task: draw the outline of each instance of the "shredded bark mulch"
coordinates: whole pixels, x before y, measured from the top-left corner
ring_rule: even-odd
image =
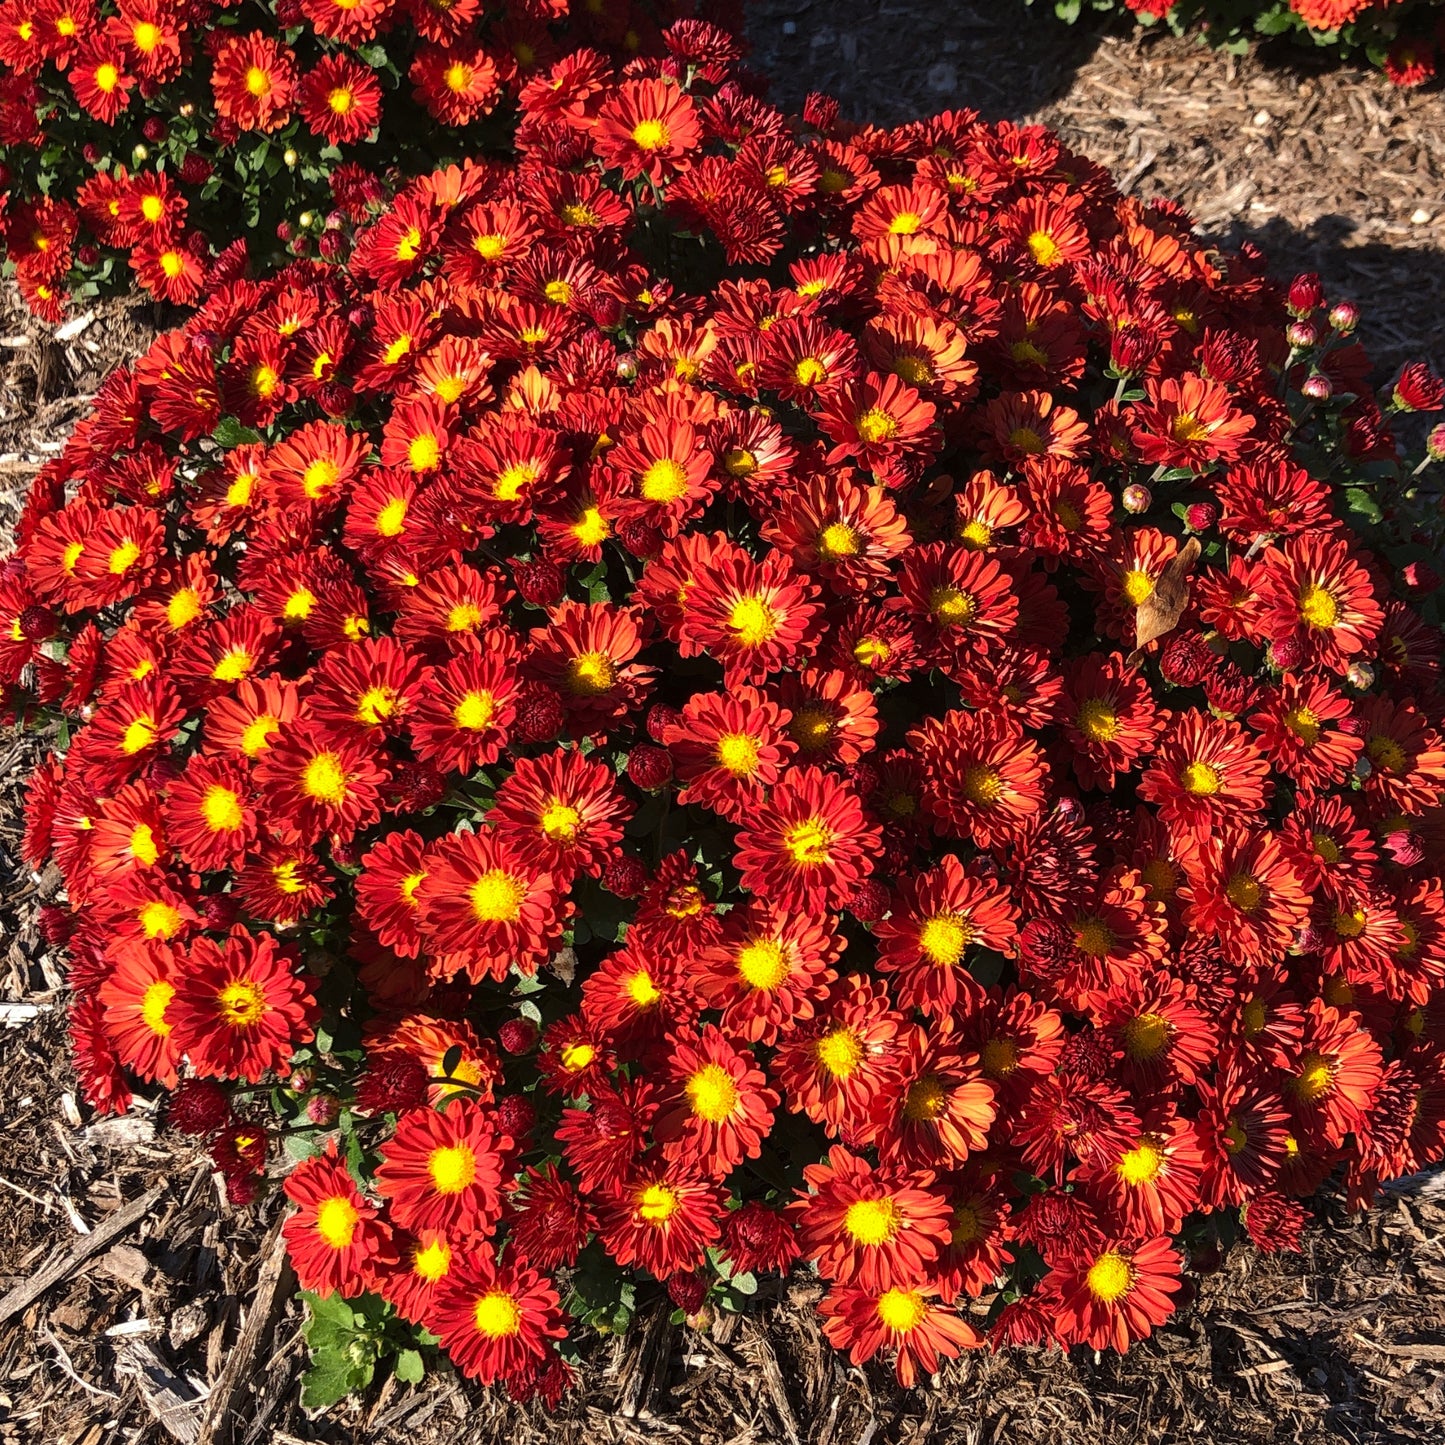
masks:
[[[277,1195],[247,1211],[229,1207],[203,1153],[161,1130],[144,1103],[122,1120],[96,1120],[82,1104],[65,1054],[63,965],[36,932],[35,913],[60,879],[29,874],[18,861],[24,779],[44,743],[0,734],[0,1392],[0,1445],[258,1445],[364,1441],[387,1445],[514,1441],[519,1445],[678,1441],[682,1445],[884,1445],[1199,1441],[1256,1445],[1437,1441],[1445,1408],[1445,1175],[1410,1180],[1369,1215],[1347,1218],[1338,1197],[1324,1195],[1302,1255],[1267,1257],[1237,1246],[1214,1274],[1189,1276],[1196,1297],[1157,1335],[1122,1358],[1030,1350],[974,1355],[947,1369],[936,1388],[903,1394],[884,1367],[850,1368],[823,1343],[813,1310],[820,1286],[802,1273],[774,1292],[757,1318],[724,1317],[707,1333],[671,1327],[662,1295],[645,1302],[633,1331],[592,1349],[580,1389],[553,1420],[435,1368],[420,1386],[382,1384],[313,1419],[300,1408],[301,1317],[276,1249]],[[1415,354],[1445,364],[1445,93],[1398,93],[1376,74],[1319,64],[1295,51],[1232,59],[1171,38],[1066,28],[1012,0],[752,0],[754,57],[786,104],[815,88],[838,94],[851,118],[893,122],[951,107],[1051,125],[1140,195],[1180,198],[1212,237],[1262,244],[1280,274],[1318,269],[1333,296],[1357,300],[1381,379]],[[98,303],[65,329],[40,326],[0,287],[0,551],[34,468],[56,452],[109,368],[140,353],[167,317],[136,297]],[[50,1285],[7,1315],[4,1299],[38,1278]]]

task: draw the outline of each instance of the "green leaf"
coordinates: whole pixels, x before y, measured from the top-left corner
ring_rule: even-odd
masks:
[[[421,1382],[425,1375],[425,1365],[422,1356],[418,1350],[410,1349],[402,1349],[397,1352],[394,1370],[395,1376],[399,1383],[416,1384]]]
[[[1347,488],[1345,494],[1349,511],[1365,518],[1372,524],[1378,525],[1383,519],[1383,513],[1377,502],[1371,493],[1361,488]]]
[[[260,443],[261,434],[252,428],[242,425],[237,418],[228,415],[221,418],[213,430],[212,435],[217,444],[228,449],[244,445]]]
[[[357,47],[356,52],[367,65],[374,69],[382,69],[388,65],[389,58],[385,47],[379,43],[371,43]]]

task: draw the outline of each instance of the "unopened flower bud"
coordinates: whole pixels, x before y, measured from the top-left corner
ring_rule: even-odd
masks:
[[[1347,301],[1337,302],[1330,310],[1328,316],[1331,327],[1338,333],[1347,334],[1354,331],[1359,322],[1360,316],[1359,309],[1354,303]]]
[[[1137,515],[1147,512],[1152,504],[1153,498],[1150,488],[1140,483],[1134,483],[1125,488],[1122,495],[1122,503],[1127,512]]]
[[[1314,401],[1326,401],[1333,395],[1333,385],[1327,375],[1316,372],[1306,377],[1301,386],[1301,390],[1304,395]]]
[[[299,157],[298,153],[294,148],[288,147],[283,153],[283,163],[289,168],[294,169],[299,162]]]
[[[513,1017],[503,1022],[498,1030],[498,1042],[507,1053],[514,1055],[524,1054],[531,1050],[538,1037],[538,1027],[532,1020],[521,1017]]]
[[[1305,320],[1298,320],[1291,323],[1287,329],[1287,337],[1292,347],[1301,350],[1306,350],[1315,346],[1319,339],[1318,329],[1312,322]]]
[[[307,1119],[313,1124],[322,1127],[329,1127],[335,1123],[340,1113],[340,1101],[336,1095],[328,1092],[322,1092],[313,1095],[307,1099],[305,1111]]]
[[[1296,276],[1289,289],[1287,302],[1289,310],[1297,316],[1307,316],[1324,303],[1324,290],[1319,274],[1311,272],[1305,272]]]
[[[1376,674],[1372,666],[1364,662],[1356,661],[1351,664],[1346,675],[1346,680],[1350,686],[1361,691],[1367,690],[1374,685]]]
[[[1218,508],[1210,503],[1194,503],[1187,508],[1185,519],[1190,531],[1203,532],[1209,530],[1214,524],[1218,515]]]
[[[671,753],[667,749],[647,744],[640,744],[632,749],[627,758],[627,776],[640,788],[648,792],[660,790],[673,778],[673,762]]]

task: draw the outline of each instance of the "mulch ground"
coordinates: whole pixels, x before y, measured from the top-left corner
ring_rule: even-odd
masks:
[[[275,1250],[276,1196],[246,1212],[226,1207],[204,1156],[156,1129],[146,1107],[119,1121],[95,1121],[78,1097],[63,1045],[63,962],[42,945],[33,918],[59,879],[28,874],[17,860],[24,778],[44,740],[0,737],[0,1296],[49,1268],[54,1283],[0,1323],[0,1445],[180,1442],[189,1445],[370,1441],[378,1445],[680,1441],[690,1445],[882,1445],[1203,1441],[1242,1445],[1437,1441],[1445,1411],[1445,1174],[1414,1179],[1369,1214],[1351,1219],[1327,1192],[1302,1255],[1268,1258],[1237,1247],[1215,1274],[1189,1277],[1197,1296],[1169,1325],[1123,1359],[1031,1350],[975,1355],[947,1369],[936,1388],[903,1395],[883,1368],[852,1369],[825,1347],[811,1312],[819,1286],[802,1274],[777,1290],[756,1321],[726,1318],[707,1334],[672,1328],[660,1298],[646,1304],[628,1337],[595,1345],[580,1390],[552,1420],[435,1370],[420,1386],[377,1385],[364,1398],[311,1419],[299,1408],[300,1316]],[[1264,245],[1281,274],[1318,269],[1332,294],[1357,300],[1381,379],[1415,354],[1445,362],[1445,93],[1397,93],[1380,77],[1291,52],[1231,59],[1170,38],[1065,28],[1008,0],[752,0],[754,56],[786,103],[815,88],[838,94],[851,118],[892,122],[954,106],[1053,126],[1140,194],[1180,198],[1212,237]],[[8,287],[0,292],[0,539],[8,531],[33,468],[56,451],[108,369],[141,351],[167,316],[128,297],[98,304],[59,335],[30,321]]]

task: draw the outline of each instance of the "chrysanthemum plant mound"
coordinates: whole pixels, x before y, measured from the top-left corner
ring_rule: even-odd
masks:
[[[1443,428],[1420,460],[1401,460],[1390,418],[1441,406],[1442,383],[1413,366],[1377,402],[1353,314],[1305,275],[1282,296],[1253,255],[1219,255],[1169,205],[1141,206],[1050,134],[953,114],[887,132],[846,127],[820,98],[791,120],[726,82],[700,98],[668,71],[618,80],[586,55],[554,67],[517,166],[469,165],[410,184],[336,266],[302,261],[266,282],[232,281],[104,389],[64,453],[38,477],[0,586],[8,703],[57,742],[29,786],[27,856],[59,865],[66,897],[42,922],[70,950],[75,1058],[95,1108],[159,1096],[169,1126],[205,1137],[239,1207],[284,1174],[291,1258],[314,1307],[314,1339],[351,1341],[311,1401],[359,1384],[391,1349],[409,1379],[430,1339],[472,1376],[556,1400],[590,1325],[614,1331],[663,1292],[697,1326],[801,1264],[823,1276],[825,1333],[858,1363],[882,1353],[906,1384],[986,1340],[1125,1348],[1171,1315],[1186,1258],[1202,1266],[1242,1225],[1262,1249],[1294,1245],[1320,1183],[1336,1175],[1356,1205],[1445,1147],[1445,759],[1435,573]]]
[[[9,255],[30,308],[49,321],[61,320],[71,302],[136,283],[158,298],[188,306],[242,269],[298,256],[343,257],[343,230],[381,202],[389,176],[414,177],[470,156],[510,154],[520,114],[535,127],[548,116],[547,71],[560,57],[587,46],[622,64],[636,57],[665,57],[669,75],[705,81],[740,56],[740,11],[734,0],[265,0],[235,8],[229,0],[0,0],[0,258]],[[585,70],[568,78],[573,87],[600,84],[607,70]]]
[[[1435,77],[1439,50],[1445,43],[1445,28],[1441,0],[1051,0],[1056,15],[1069,22],[1100,13],[1132,13],[1143,26],[1165,24],[1177,34],[1197,33],[1213,44],[1242,53],[1254,39],[1288,35],[1303,44],[1330,49],[1342,56],[1365,55],[1373,65],[1383,68],[1393,83],[1407,88],[1425,84]],[[1030,5],[1047,0],[1025,0]]]

